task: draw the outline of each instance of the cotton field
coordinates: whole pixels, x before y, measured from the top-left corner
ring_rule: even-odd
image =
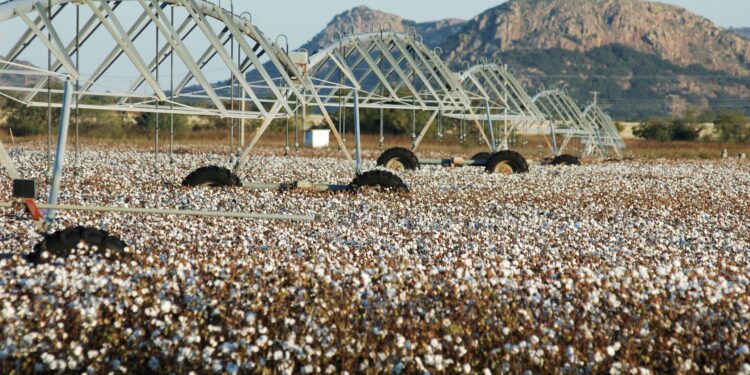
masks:
[[[567,372],[580,373],[750,373],[750,165],[747,161],[639,160],[611,163],[591,162],[579,167],[532,166],[528,175],[487,175],[482,168],[425,167],[415,172],[398,172],[412,190],[407,194],[371,190],[340,193],[254,191],[241,188],[185,188],[179,185],[189,172],[204,165],[230,165],[229,156],[196,148],[175,155],[175,162],[133,149],[101,147],[82,152],[76,177],[70,155],[60,201],[69,204],[316,215],[314,223],[232,219],[61,212],[53,231],[77,224],[104,229],[129,243],[129,254],[118,262],[87,255],[91,249],[81,248],[70,258],[32,267],[22,256],[42,239],[26,214],[5,210],[0,217],[0,253],[17,255],[0,261],[0,372],[181,373],[480,373]],[[262,150],[239,175],[243,181],[290,182],[295,180],[347,184],[354,178],[351,165],[326,153],[287,158],[270,155],[279,150]],[[15,164],[27,178],[45,179],[45,152],[27,146],[12,153]],[[1,200],[10,200],[11,181],[3,172],[0,182]]]

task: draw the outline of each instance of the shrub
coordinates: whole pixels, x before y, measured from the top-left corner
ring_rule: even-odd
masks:
[[[636,137],[663,142],[675,140],[686,141],[693,141],[698,139],[703,128],[688,119],[677,119],[673,120],[664,118],[652,118],[639,125],[634,128],[633,132]]]
[[[741,112],[731,111],[722,111],[716,114],[715,126],[719,139],[723,141],[750,142],[750,124],[748,124],[748,120]]]
[[[46,133],[48,124],[47,108],[41,108],[27,107],[14,103],[7,107],[11,113],[7,120],[7,126],[11,128],[15,136],[32,136]],[[57,126],[58,116],[58,111],[53,109],[53,126]]]
[[[670,132],[671,130],[671,139],[674,140],[690,141],[694,141],[698,139],[703,128],[703,127],[693,123],[688,122],[688,120],[684,119],[677,119],[672,122]]]
[[[671,136],[669,120],[661,118],[652,118],[638,125],[633,129],[633,133],[636,137],[663,142],[670,141]]]
[[[136,130],[140,133],[146,133],[154,130],[157,122],[157,113],[142,113],[138,115],[136,122]],[[182,115],[174,115],[174,132],[177,134],[183,134],[193,130],[186,116]],[[158,116],[159,120],[159,126],[161,131],[169,131],[171,120],[171,116],[168,114],[161,114]]]

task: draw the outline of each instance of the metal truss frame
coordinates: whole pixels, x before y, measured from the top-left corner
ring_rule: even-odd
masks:
[[[583,155],[588,156],[596,154],[606,158],[608,154],[598,129],[581,110],[572,98],[566,91],[558,89],[552,89],[539,92],[532,100],[545,115],[548,121],[549,132],[552,139],[553,155],[558,156],[563,154],[573,139],[579,139],[584,146]],[[558,144],[558,135],[562,138]]]
[[[510,68],[497,62],[489,63],[486,60],[479,64],[468,68],[459,74],[465,89],[483,97],[492,104],[488,118],[493,121],[502,121],[506,123],[504,135],[499,141],[499,147],[507,149],[512,133],[520,128],[528,132],[534,127],[538,128],[553,155],[557,156],[563,153],[572,139],[580,139],[584,147],[584,155],[600,154],[603,158],[607,156],[607,148],[611,148],[619,157],[625,145],[610,117],[597,104],[592,104],[582,112],[569,94],[563,90],[544,90],[534,97],[530,97]]]
[[[618,158],[622,156],[622,151],[627,147],[621,136],[614,121],[612,119],[596,102],[592,102],[583,112],[584,116],[593,124],[600,134],[600,139],[604,146],[612,150]]]
[[[456,74],[442,61],[439,51],[428,49],[416,33],[375,32],[337,37],[333,43],[310,56],[306,67],[299,67],[278,44],[266,38],[251,21],[204,0],[14,0],[0,4],[0,22],[17,17],[29,27],[8,54],[8,62],[13,63],[33,41],[39,40],[54,58],[48,67],[52,73],[63,73],[75,81],[73,100],[75,108],[222,117],[232,119],[256,119],[262,121],[253,138],[241,151],[235,163],[235,171],[245,166],[253,149],[275,119],[289,119],[311,107],[321,113],[346,158],[351,161],[352,157],[329,113],[332,109],[357,108],[395,109],[412,110],[412,149],[417,149],[433,124],[447,117],[471,121],[490,150],[507,149],[510,135],[517,129],[550,124],[552,141],[546,140],[555,155],[562,153],[572,138],[579,138],[589,146],[587,152],[606,154],[606,146],[621,148],[625,145],[612,128],[611,120],[597,105],[583,113],[568,94],[559,90],[548,90],[531,99],[507,66],[485,62]],[[60,108],[63,90],[51,88],[46,77],[36,82],[33,88],[0,85],[0,93],[22,94],[21,102],[32,107]],[[92,36],[106,33],[113,42],[113,47],[92,73],[84,75],[79,72],[78,59]],[[67,5],[76,7],[77,16],[84,7],[89,15],[72,40],[65,44],[53,21]],[[123,61],[136,70],[138,76],[125,90],[102,89],[104,78],[114,65]],[[231,73],[231,88],[219,87],[209,81],[205,70],[212,61]],[[196,33],[209,42],[208,48],[196,60],[186,44],[187,37]],[[155,56],[148,62],[134,42],[150,37],[156,38]],[[134,22],[126,26],[116,12],[126,3],[135,4],[139,13]],[[426,111],[432,115],[416,134],[415,111]],[[504,121],[506,126],[498,146],[492,126],[492,121]],[[178,60],[188,72],[174,84],[174,60]],[[172,75],[168,88],[161,85],[160,68]],[[109,99],[104,103],[84,100],[93,96]],[[174,22],[177,8],[184,16],[180,22]],[[249,83],[248,73],[254,74],[258,80]],[[556,136],[562,136],[561,146],[557,147]],[[234,103],[228,109],[226,101]],[[8,67],[0,63],[0,70]]]
[[[431,112],[431,115],[417,135],[415,123],[412,138],[412,148],[416,150],[439,115],[462,117],[470,120],[476,127],[487,146],[495,149],[480,122],[482,116],[477,112],[485,107],[475,103],[482,98],[464,90],[458,77],[442,60],[437,51],[431,50],[421,42],[416,34],[392,32],[388,31],[339,36],[333,43],[312,55],[309,60],[309,78],[322,84],[320,94],[326,105],[340,109],[353,107],[357,105],[361,108],[394,109]],[[353,103],[355,90],[363,95],[362,101]]]
[[[259,119],[262,123],[253,140],[243,152],[235,167],[240,169],[249,158],[249,152],[274,119],[288,118],[294,115],[299,104],[315,106],[323,115],[347,160],[353,160],[327,111],[325,102],[318,94],[319,89],[289,57],[283,49],[263,35],[250,20],[204,0],[133,0],[139,14],[131,25],[125,25],[116,11],[127,2],[108,0],[15,0],[0,4],[0,22],[15,18],[21,18],[29,28],[11,49],[8,62],[16,61],[29,44],[36,40],[43,44],[54,58],[49,67],[51,72],[67,74],[76,82],[73,97],[75,108],[132,112],[210,116],[233,119]],[[41,79],[31,88],[2,85],[0,92],[23,96],[22,102],[29,107],[61,108],[61,89],[49,87],[47,79]],[[95,34],[106,34],[114,46],[91,75],[82,76],[78,71],[77,60]],[[67,4],[76,7],[77,18],[84,7],[90,14],[82,26],[77,26],[76,36],[65,46],[53,20]],[[139,74],[128,88],[112,91],[103,81],[115,64],[124,62]],[[231,73],[232,87],[228,90],[216,87],[207,77],[206,67],[211,61]],[[186,44],[186,37],[198,32],[210,45],[198,60],[194,58]],[[133,43],[148,38],[155,38],[155,57],[148,62]],[[187,71],[175,87],[174,60],[178,60]],[[168,88],[160,82],[160,69],[172,75]],[[184,18],[177,27],[175,23],[175,9],[180,9]],[[249,82],[246,75],[253,70],[260,78],[254,82]],[[109,99],[105,103],[84,100],[93,96]],[[228,108],[225,102],[241,101],[241,105]],[[232,55],[227,50],[227,43],[232,46]],[[239,53],[234,55],[235,45]]]
[[[0,74],[32,76],[40,79],[44,78],[62,81],[64,85],[60,111],[58,133],[54,164],[51,170],[51,177],[47,200],[46,204],[36,202],[36,198],[29,198],[19,199],[14,202],[0,202],[0,209],[16,209],[25,206],[31,213],[37,227],[42,232],[46,232],[55,219],[57,211],[102,212],[110,212],[141,215],[171,215],[195,217],[216,217],[265,220],[298,221],[303,221],[307,222],[315,220],[314,216],[255,213],[190,210],[101,206],[87,206],[59,204],[59,194],[66,154],[68,132],[73,104],[73,78],[57,72],[47,71],[26,65],[0,59]],[[0,168],[5,170],[9,177],[13,180],[22,180],[22,175],[14,164],[4,144],[0,140]],[[7,257],[7,254],[0,254],[0,258]]]
[[[500,149],[508,149],[511,135],[518,129],[524,129],[546,122],[546,116],[536,105],[520,83],[507,66],[496,63],[484,62],[467,68],[458,75],[466,91],[476,93],[489,103],[487,112],[482,116],[491,121],[501,121],[505,124],[502,136],[497,143]]]

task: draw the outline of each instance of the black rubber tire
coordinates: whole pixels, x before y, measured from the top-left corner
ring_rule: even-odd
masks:
[[[399,147],[395,147],[387,150],[382,153],[377,160],[377,166],[385,167],[388,163],[390,161],[394,159],[400,159],[406,170],[417,170],[419,167],[419,161],[416,155],[412,151],[405,148]]]
[[[490,159],[491,155],[490,153],[486,152],[480,152],[476,154],[469,160],[481,160],[486,161]]]
[[[526,159],[519,153],[514,151],[507,150],[498,152],[491,155],[487,162],[486,171],[489,173],[494,173],[496,166],[505,161],[512,169],[514,174],[523,173],[527,173],[529,170]]]
[[[200,168],[189,174],[183,181],[182,185],[186,187],[197,187],[204,186],[215,187],[240,186],[241,184],[239,177],[226,168],[215,166],[209,166]]]
[[[581,165],[581,163],[580,158],[575,156],[569,155],[560,155],[556,157],[549,163],[554,166],[561,165],[576,166]]]
[[[122,259],[125,255],[126,243],[117,237],[109,235],[109,233],[99,229],[78,226],[65,229],[45,236],[45,239],[36,245],[33,252],[27,256],[28,261],[34,264],[40,264],[49,262],[59,258],[63,259],[67,258],[71,255],[72,251],[78,248],[79,243],[83,242],[90,247],[97,247],[95,254],[100,255],[106,259],[111,260]],[[41,256],[45,252],[49,253],[49,257],[45,259]]]
[[[399,192],[409,192],[409,187],[400,177],[388,171],[382,170],[374,170],[366,172],[357,175],[350,185],[352,190],[357,190],[364,187],[370,187]]]

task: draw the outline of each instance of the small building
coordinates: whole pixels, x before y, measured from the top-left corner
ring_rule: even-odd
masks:
[[[304,143],[305,147],[317,149],[318,148],[325,148],[329,146],[330,140],[330,129],[310,129],[305,132],[305,139]]]

